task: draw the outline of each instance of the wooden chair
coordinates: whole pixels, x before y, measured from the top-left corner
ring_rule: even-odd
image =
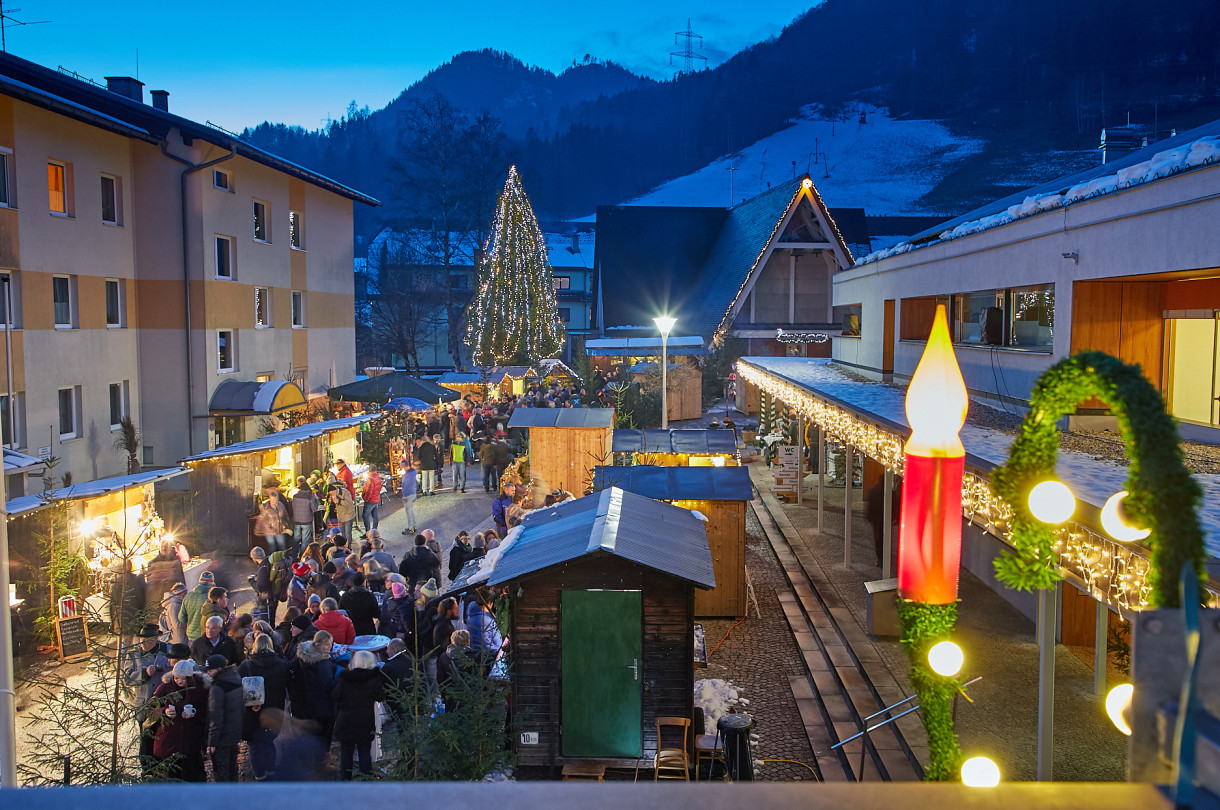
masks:
[[[701,734],[696,736],[694,741],[695,757],[695,780],[698,782],[702,760],[707,759],[709,763],[709,780],[712,778],[716,760],[725,763],[723,740],[719,734]],[[727,763],[725,770],[727,779]]]
[[[690,763],[687,744],[691,722],[690,718],[660,716],[656,718],[657,738],[657,752],[654,758],[654,781],[664,778],[690,780],[689,769]],[[681,731],[681,747],[664,747],[663,736],[663,728],[675,728]],[[664,776],[663,771],[667,772]]]

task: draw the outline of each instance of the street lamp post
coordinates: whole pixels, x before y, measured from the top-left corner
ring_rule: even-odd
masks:
[[[667,398],[667,338],[677,319],[666,316],[659,316],[654,319],[662,337],[662,362],[661,366],[662,376],[662,410],[661,429],[667,429],[668,425]]]

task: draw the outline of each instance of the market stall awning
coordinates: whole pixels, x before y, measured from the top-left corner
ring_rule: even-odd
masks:
[[[753,499],[753,491],[748,467],[689,467],[637,465],[633,466],[595,466],[593,484],[595,489],[614,487],[658,500],[709,500],[748,501]]]
[[[608,408],[524,408],[518,407],[513,412],[508,424],[510,428],[554,427],[607,428],[613,424],[614,409]]]
[[[266,415],[278,413],[306,405],[305,396],[294,383],[289,381],[277,381],[257,382],[234,380],[225,380],[218,385],[213,394],[209,406],[209,413],[215,415]]]
[[[163,469],[142,471],[134,474],[105,478],[81,483],[58,489],[46,494],[20,496],[6,502],[6,511],[10,518],[34,512],[52,505],[57,501],[90,499],[111,493],[127,490],[170,479],[191,472],[187,467],[175,467]]]
[[[358,425],[385,416],[381,413],[371,413],[352,417],[309,423],[262,436],[258,438],[217,448],[182,459],[183,462],[193,462],[249,453],[271,451],[303,441]]]
[[[327,392],[331,399],[343,401],[383,403],[394,397],[414,397],[430,403],[454,401],[460,398],[460,393],[432,382],[401,372],[393,372],[331,388]]]
[[[713,564],[704,523],[690,511],[613,487],[595,494],[528,513],[516,535],[511,534],[500,547],[500,555],[484,557],[483,570],[489,568],[487,583],[496,585],[592,554],[602,553],[620,557],[705,588],[715,588]]]
[[[738,449],[734,430],[686,429],[661,430],[615,429],[612,439],[612,452],[639,452],[677,454],[735,454]]]
[[[587,341],[585,348],[586,354],[590,356],[649,356],[660,355],[662,351],[662,339],[658,337],[620,338],[608,338]],[[666,349],[669,355],[679,356],[708,354],[702,338],[698,336],[671,336],[666,341]]]

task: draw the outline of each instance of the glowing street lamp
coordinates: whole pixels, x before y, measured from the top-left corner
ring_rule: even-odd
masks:
[[[938,305],[927,345],[907,391],[905,407],[912,434],[905,447],[905,469],[901,500],[898,585],[900,598],[930,604],[948,604],[956,601],[960,561],[962,516],[961,491],[965,452],[958,435],[967,415],[968,395],[953,351],[944,305]]]
[[[654,321],[661,334],[662,342],[662,417],[661,429],[668,429],[667,407],[667,339],[669,334],[676,322],[675,318],[664,316],[657,316]]]

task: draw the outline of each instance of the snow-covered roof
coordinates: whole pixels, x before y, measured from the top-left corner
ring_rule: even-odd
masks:
[[[185,458],[183,462],[194,462],[241,454],[271,451],[303,441],[384,417],[384,413],[378,412],[331,420],[309,423],[262,436],[255,439],[221,447]]]
[[[989,204],[917,234],[907,240],[859,259],[855,267],[921,248],[985,231],[1014,221],[1160,180],[1185,172],[1215,165],[1220,159],[1220,121],[1216,121],[1128,154],[1106,163],[1075,174],[1059,178]]]
[[[44,462],[39,458],[4,447],[3,452],[3,458],[4,474],[22,473],[33,474],[42,472],[44,468]]]
[[[547,247],[550,264],[554,270],[577,269],[589,270],[593,265],[595,246],[595,234],[591,231],[585,231],[572,234],[544,233],[544,239]]]
[[[660,336],[654,337],[622,338],[610,338],[590,340],[585,343],[586,354],[590,356],[651,356],[662,353],[662,341]],[[696,336],[670,336],[665,342],[668,355],[700,355],[707,354],[703,338]]]
[[[905,412],[905,391],[891,386],[849,378],[828,360],[790,357],[747,357],[741,361],[804,388],[816,390],[819,396],[841,404],[851,410],[869,415],[880,423],[905,434],[910,431]],[[1078,499],[1099,508],[1115,493],[1126,488],[1127,466],[1069,450],[1059,450],[1055,474],[1072,489]],[[984,472],[1004,464],[1015,436],[969,423],[962,428],[961,439],[967,453],[967,465]],[[1220,558],[1220,475],[1195,475],[1205,494],[1199,514],[1209,555]]]

